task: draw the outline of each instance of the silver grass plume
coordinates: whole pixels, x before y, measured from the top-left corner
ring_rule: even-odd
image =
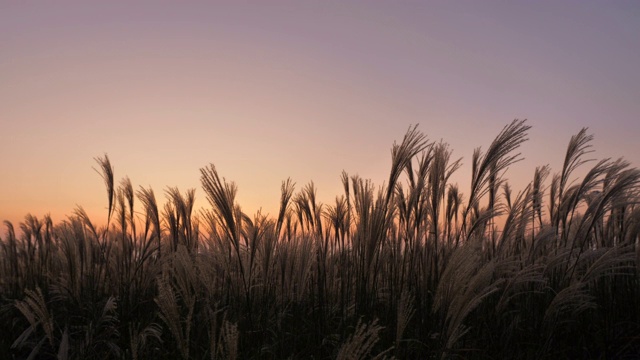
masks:
[[[94,159],[98,164],[101,170],[93,169],[101,175],[104,181],[107,190],[108,200],[108,212],[107,227],[108,227],[114,208],[115,191],[114,178],[114,169],[110,162],[107,153],[102,157],[97,157]]]

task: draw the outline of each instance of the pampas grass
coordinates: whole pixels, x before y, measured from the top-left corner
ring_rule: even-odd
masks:
[[[126,176],[118,183],[108,155],[94,159],[107,191],[106,225],[99,227],[80,206],[61,223],[29,215],[17,226],[5,221],[6,235],[0,242],[0,323],[0,358],[127,359],[315,358],[319,359],[410,358],[625,358],[640,354],[640,172],[623,159],[596,161],[587,169],[593,136],[582,128],[569,142],[562,169],[556,173],[547,165],[534,168],[531,182],[516,190],[507,182],[507,169],[523,157],[518,151],[531,129],[525,120],[513,120],[484,150],[476,149],[470,159],[471,185],[451,183],[452,175],[464,164],[445,143],[431,143],[416,125],[409,128],[401,143],[392,146],[389,179],[380,187],[357,175],[339,174],[344,191],[328,204],[320,203],[313,181],[297,190],[291,178],[281,183],[277,217],[245,214],[236,202],[237,186],[220,175],[214,164],[200,169],[202,190],[210,206],[195,210],[196,189],[165,188],[162,205],[151,188],[137,187]]]

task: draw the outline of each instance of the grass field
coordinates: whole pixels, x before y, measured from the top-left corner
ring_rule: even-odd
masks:
[[[332,204],[319,204],[313,182],[298,189],[290,179],[282,182],[280,210],[276,218],[244,214],[235,200],[236,186],[222,177],[213,164],[200,169],[202,189],[211,207],[200,211],[194,208],[195,190],[165,189],[163,208],[152,188],[134,188],[128,177],[117,182],[107,155],[96,159],[105,184],[108,204],[108,225],[96,226],[81,207],[60,224],[28,215],[17,229],[7,221],[0,254],[0,359],[392,359],[562,359],[566,358],[633,359],[640,356],[640,205],[640,172],[623,160],[589,160],[592,136],[584,129],[571,138],[559,173],[545,166],[536,168],[529,186],[516,193],[509,186],[506,169],[521,158],[518,148],[527,140],[528,124],[517,119],[505,127],[487,149],[473,152],[471,184],[452,184],[449,177],[462,166],[445,143],[430,142],[415,126],[410,128],[400,143],[393,145],[389,179],[379,188],[366,179],[342,173],[343,191]]]

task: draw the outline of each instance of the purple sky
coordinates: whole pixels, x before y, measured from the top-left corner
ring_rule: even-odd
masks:
[[[321,202],[331,202],[341,191],[340,174],[343,169],[381,184],[388,176],[391,145],[414,123],[433,140],[446,140],[465,164],[455,179],[467,193],[471,152],[480,145],[485,149],[501,128],[515,118],[527,118],[532,126],[529,142],[521,148],[526,160],[513,167],[507,175],[516,190],[522,188],[538,165],[551,164],[553,172],[559,171],[569,137],[586,125],[595,136],[593,157],[624,157],[637,166],[640,162],[640,34],[640,3],[633,1],[601,2],[574,1],[356,2],[156,2],[54,2],[0,1],[0,201],[0,220],[20,221],[28,211],[38,217],[50,212],[56,222],[81,204],[98,223],[106,219],[106,197],[101,178],[93,171],[94,157],[108,153],[115,167],[116,179],[129,175],[134,185],[152,186],[160,198],[166,186],[195,187],[199,206],[206,206],[199,184],[199,168],[214,162],[222,176],[239,184],[238,202],[249,215],[260,209],[275,214],[281,181],[291,176],[299,189],[313,179]]]

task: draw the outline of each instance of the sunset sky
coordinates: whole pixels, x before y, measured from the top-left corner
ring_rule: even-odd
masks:
[[[128,175],[135,186],[151,186],[162,201],[166,187],[197,188],[198,207],[207,206],[199,180],[199,169],[213,162],[223,177],[238,184],[238,201],[246,213],[276,213],[281,181],[290,176],[299,189],[313,179],[321,202],[330,202],[342,192],[340,175],[343,170],[382,184],[388,176],[391,146],[415,123],[432,141],[447,141],[465,164],[455,179],[468,194],[471,153],[476,146],[486,148],[501,129],[515,118],[526,119],[533,128],[522,151],[525,160],[512,167],[507,175],[517,191],[532,177],[535,166],[549,164],[554,172],[559,171],[569,137],[585,126],[595,136],[593,157],[624,157],[635,166],[640,166],[640,3],[636,1],[441,1],[243,1],[239,2],[87,1],[0,1],[0,219],[19,223],[28,212],[40,217],[49,212],[57,223],[81,204],[98,224],[106,220],[107,197],[101,177],[96,173],[94,157],[108,154],[115,168],[116,180]]]

